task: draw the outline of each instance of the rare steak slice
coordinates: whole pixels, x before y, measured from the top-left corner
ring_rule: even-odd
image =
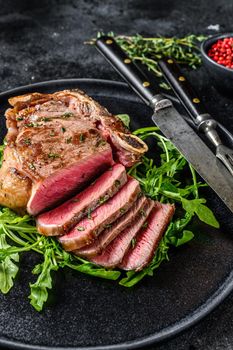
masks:
[[[90,217],[87,217],[83,219],[67,234],[58,238],[65,250],[69,251],[73,251],[93,242],[100,233],[110,224],[111,224],[126,212],[133,205],[137,198],[141,190],[138,181],[132,178],[129,178],[128,182],[118,191],[116,195],[100,206],[92,212]]]
[[[103,200],[107,200],[113,196],[127,181],[127,176],[124,165],[116,164],[110,168],[88,187],[71,199],[54,209],[37,216],[37,228],[40,233],[47,236],[61,235],[67,232],[79,221],[86,215],[91,215],[92,211],[100,205]]]
[[[121,232],[105,249],[101,254],[95,257],[90,259],[93,262],[99,265],[103,266],[107,268],[112,268],[118,265],[122,260],[124,256],[130,247],[133,243],[134,238],[145,222],[152,209],[154,205],[153,201],[148,198],[144,205],[141,211],[126,229]]]
[[[131,208],[108,228],[105,229],[96,239],[93,243],[73,252],[81,257],[91,258],[97,255],[115,239],[126,227],[131,225],[136,216],[140,213],[143,213],[143,206],[145,206],[145,202],[147,202],[147,198],[142,194],[137,200]]]
[[[164,232],[169,223],[172,218],[175,209],[173,205],[156,202],[156,203],[148,219],[146,228],[142,228],[136,237],[135,245],[126,253],[123,260],[119,266],[121,269],[128,270],[132,270],[139,271],[149,264],[152,258]]]

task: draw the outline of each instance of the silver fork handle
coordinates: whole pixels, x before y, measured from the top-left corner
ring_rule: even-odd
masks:
[[[205,134],[210,141],[216,148],[220,145],[222,144],[222,142],[218,133],[216,130],[217,124],[217,122],[209,116],[210,118],[211,119],[206,119],[201,122],[199,126],[199,130],[205,133]],[[207,115],[204,116],[207,117]],[[201,115],[200,118],[202,117]]]
[[[212,118],[211,117],[207,112],[206,114],[202,114],[197,116],[196,121],[195,121],[198,126],[198,130],[202,132],[204,132],[207,137],[216,148],[221,144],[222,144],[222,142],[218,133],[216,130],[217,124],[216,120]]]

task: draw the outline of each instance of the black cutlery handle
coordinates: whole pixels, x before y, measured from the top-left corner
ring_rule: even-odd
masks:
[[[155,90],[151,83],[145,75],[139,68],[127,55],[120,47],[112,37],[106,36],[102,36],[96,40],[96,46],[98,49],[117,71],[147,104],[153,107],[152,101],[154,96],[158,94]]]
[[[175,93],[189,113],[196,125],[198,126],[199,122],[199,116],[207,113],[206,109],[201,100],[197,95],[195,91],[188,80],[183,74],[180,68],[174,59],[169,58],[159,61],[159,66],[165,78],[174,91]]]

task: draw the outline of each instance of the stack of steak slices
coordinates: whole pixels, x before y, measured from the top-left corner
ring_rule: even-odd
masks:
[[[41,234],[48,236],[57,236],[64,249],[86,258],[99,265],[111,268],[116,266],[125,269],[140,270],[149,263],[174,212],[174,206],[167,204],[161,204],[148,199],[142,193],[138,181],[127,175],[126,168],[136,163],[147,150],[145,143],[129,132],[118,118],[112,115],[103,107],[79,90],[67,90],[49,94],[35,93],[12,98],[9,102],[14,107],[6,111],[8,132],[7,137],[7,146],[4,152],[3,166],[0,170],[0,204],[7,206],[20,213],[27,212],[35,216],[38,230]]]
[[[146,197],[141,191],[139,183],[137,180],[127,175],[124,165],[119,164],[115,164],[99,177],[90,185],[71,199],[54,209],[41,214],[37,218],[37,228],[40,233],[46,235],[59,235],[58,239],[65,250],[72,252],[77,255],[88,259],[97,264],[108,268],[119,267],[126,270],[133,269],[139,271],[150,262],[164,232],[174,213],[174,206],[169,204],[163,204],[156,202]]]

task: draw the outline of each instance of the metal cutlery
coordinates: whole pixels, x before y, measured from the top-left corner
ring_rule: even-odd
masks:
[[[104,56],[142,99],[145,103],[151,107],[154,111],[152,118],[153,122],[158,126],[163,133],[179,150],[187,160],[213,189],[233,213],[233,178],[223,164],[217,160],[215,155],[205,143],[185,120],[177,111],[170,100],[161,94],[156,89],[137,66],[117,44],[113,38],[108,36],[102,36],[96,40],[96,47]],[[201,122],[205,122],[204,118]]]
[[[192,119],[197,130],[204,133],[205,135],[216,149],[216,157],[220,159],[226,167],[233,177],[233,150],[228,147],[224,145],[216,129],[217,125],[217,121],[208,113],[203,103],[193,88],[188,80],[184,75],[181,70],[179,66],[174,59],[168,58],[168,59],[159,61],[159,66],[164,76],[167,81],[171,86],[175,93],[186,109],[190,115]]]

